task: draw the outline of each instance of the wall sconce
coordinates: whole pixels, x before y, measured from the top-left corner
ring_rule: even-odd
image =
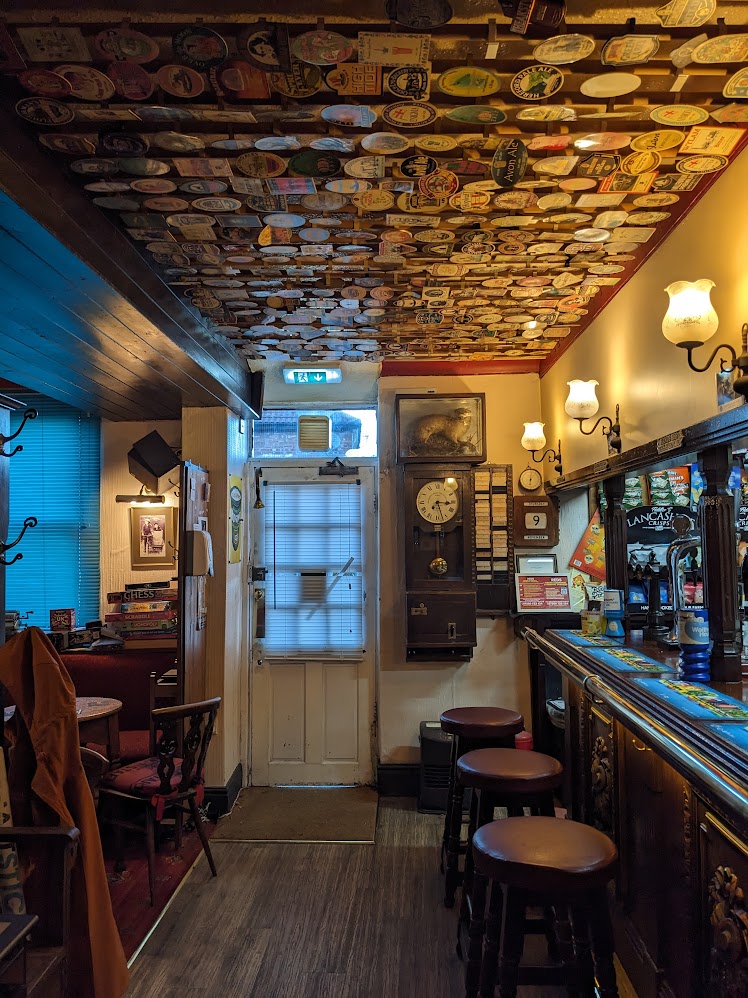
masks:
[[[615,421],[608,416],[599,417],[591,428],[585,429],[582,423],[587,419],[592,417],[598,412],[599,404],[595,390],[599,383],[595,380],[585,381],[576,379],[566,383],[569,387],[569,392],[565,405],[565,412],[579,423],[581,432],[585,435],[591,435],[599,425],[607,423],[607,429],[604,424],[601,431],[607,438],[609,451],[620,453],[621,445],[619,414],[619,405],[615,410]]]
[[[708,370],[720,349],[725,349],[730,353],[731,367],[726,367],[725,361],[721,360],[722,371],[738,368],[740,374],[734,381],[733,390],[748,399],[748,323],[743,324],[741,332],[741,355],[737,356],[735,349],[729,344],[718,344],[703,367],[696,366],[693,360],[693,351],[712,337],[718,328],[719,320],[709,296],[715,285],[710,279],[700,279],[694,282],[675,281],[665,289],[669,296],[668,309],[662,321],[662,331],[666,339],[687,351],[689,367],[698,374]]]
[[[142,488],[140,493],[131,495],[127,494],[115,495],[115,501],[119,503],[142,504],[165,504],[165,496],[161,494],[144,494]]]
[[[530,452],[534,462],[542,463],[547,456],[549,462],[555,461],[555,470],[558,475],[562,474],[561,444],[559,439],[557,452],[549,448],[539,457],[535,455],[545,447],[546,439],[543,430],[545,424],[541,422],[525,422],[524,431],[521,441],[522,447]]]

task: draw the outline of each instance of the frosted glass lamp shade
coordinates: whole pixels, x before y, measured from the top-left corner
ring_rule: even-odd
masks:
[[[576,419],[584,419],[594,416],[600,407],[595,390],[599,383],[595,380],[585,381],[576,379],[566,383],[569,387],[569,393],[565,405],[565,410],[568,415]]]
[[[543,431],[544,427],[544,422],[527,422],[523,424],[524,426],[524,432],[521,440],[521,444],[523,448],[529,451],[536,451],[544,449],[546,444],[546,438]]]
[[[715,284],[710,279],[700,279],[694,282],[680,281],[672,283],[665,289],[669,296],[669,306],[662,323],[662,330],[666,339],[674,344],[685,348],[699,346],[708,340],[717,331],[719,319],[710,300],[710,293]]]

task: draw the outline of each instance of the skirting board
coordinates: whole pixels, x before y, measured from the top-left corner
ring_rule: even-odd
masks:
[[[377,789],[380,796],[389,797],[417,797],[419,784],[419,764],[377,764]]]
[[[230,811],[243,784],[243,773],[241,763],[239,762],[225,786],[205,787],[204,805],[211,819],[215,819]]]

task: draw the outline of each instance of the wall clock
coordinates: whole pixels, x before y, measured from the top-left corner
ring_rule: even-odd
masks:
[[[408,656],[412,658],[469,658],[476,641],[476,593],[474,575],[473,471],[465,465],[432,465],[410,465],[403,469],[404,500],[403,507],[405,572],[406,578],[406,635]]]
[[[521,489],[528,492],[533,492],[540,488],[543,483],[543,479],[541,473],[536,469],[529,466],[521,472],[518,478],[518,483]]]

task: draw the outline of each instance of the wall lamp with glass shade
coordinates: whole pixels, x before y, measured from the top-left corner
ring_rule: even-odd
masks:
[[[721,349],[729,351],[731,365],[727,366],[725,360],[721,359],[721,370],[739,369],[739,375],[734,379],[733,390],[748,399],[748,323],[743,324],[741,334],[741,353],[739,357],[732,345],[726,343],[716,346],[703,368],[695,365],[693,358],[693,351],[712,337],[718,328],[719,319],[710,299],[710,292],[716,286],[710,279],[700,279],[694,282],[676,281],[669,285],[665,290],[669,296],[669,305],[662,322],[662,331],[666,339],[678,346],[687,350],[689,367],[699,374],[709,369]]]
[[[599,417],[589,429],[585,429],[583,424],[585,420],[591,418],[598,412],[599,402],[596,396],[596,388],[599,384],[596,380],[584,381],[575,379],[568,382],[569,392],[565,404],[565,412],[577,421],[583,434],[590,435],[602,424],[602,432],[607,438],[609,451],[620,453],[622,443],[620,434],[619,405],[615,410],[615,420],[608,416]]]
[[[562,474],[561,444],[559,439],[557,452],[550,448],[545,450],[540,457],[536,456],[538,452],[543,450],[546,445],[546,438],[544,434],[544,422],[524,422],[524,431],[521,441],[522,447],[531,453],[532,459],[535,463],[542,463],[547,457],[549,462],[555,461],[555,470],[558,475]]]

